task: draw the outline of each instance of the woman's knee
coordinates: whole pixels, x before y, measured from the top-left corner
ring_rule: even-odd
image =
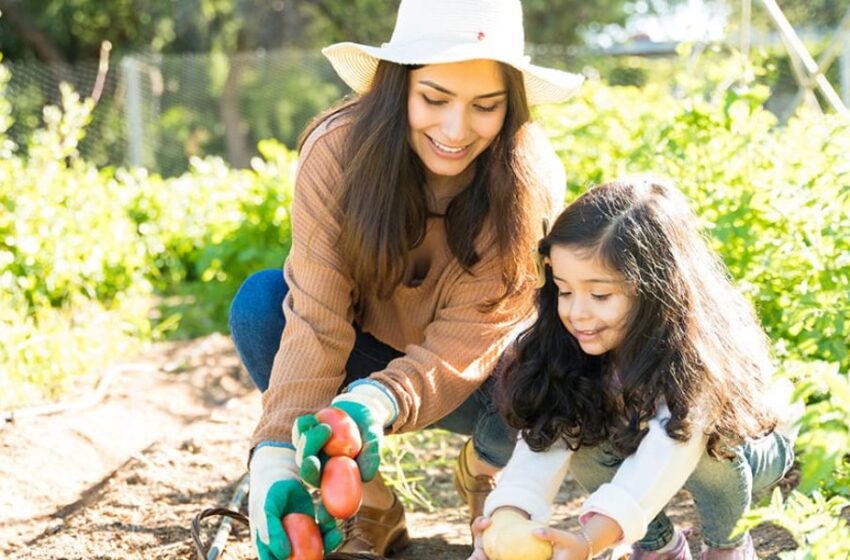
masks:
[[[276,320],[282,320],[282,302],[287,290],[283,277],[282,271],[278,269],[269,269],[252,274],[243,282],[231,303],[228,322],[231,332],[238,334],[247,329],[255,328]]]
[[[238,291],[231,305],[229,320],[231,335],[235,348],[245,368],[258,388],[262,391],[267,389],[275,355],[278,349],[285,322],[282,310],[282,302],[286,292],[286,287],[281,270],[265,270],[254,274],[246,279]]]
[[[744,446],[744,454],[751,468],[753,479],[753,491],[757,492],[765,490],[780,481],[791,468],[795,459],[795,455],[792,441],[782,434],[775,432],[758,440],[750,442]]]
[[[479,457],[489,464],[500,468],[505,466],[510,459],[516,445],[517,439],[517,432],[503,424],[499,429],[488,428],[484,430],[476,429],[473,434],[473,443],[475,450]]]

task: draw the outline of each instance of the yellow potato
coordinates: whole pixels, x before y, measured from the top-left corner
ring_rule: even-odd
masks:
[[[510,510],[498,510],[492,517],[492,524],[483,534],[483,544],[485,552],[489,560],[549,560],[553,552],[551,544],[534,536],[531,532],[543,524],[527,519],[518,512]]]

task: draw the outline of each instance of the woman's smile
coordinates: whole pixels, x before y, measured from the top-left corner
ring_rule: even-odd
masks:
[[[471,144],[468,144],[463,146],[455,147],[439,142],[434,138],[426,134],[425,136],[427,137],[431,145],[439,156],[451,159],[459,159],[464,158]]]
[[[423,163],[430,183],[437,177],[458,179],[465,177],[464,173],[478,156],[489,147],[501,131],[507,112],[507,91],[500,66],[492,60],[471,60],[462,62],[426,65],[411,71],[409,77],[408,115],[409,141],[412,149]]]

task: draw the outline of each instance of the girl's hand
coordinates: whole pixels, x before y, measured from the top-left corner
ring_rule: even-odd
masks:
[[[480,516],[476,518],[471,527],[473,538],[473,552],[467,560],[489,560],[483,548],[483,533],[491,524],[490,518]]]
[[[553,553],[552,560],[586,560],[589,556],[588,542],[581,534],[549,528],[540,528],[533,531],[534,536],[549,542],[553,545]]]

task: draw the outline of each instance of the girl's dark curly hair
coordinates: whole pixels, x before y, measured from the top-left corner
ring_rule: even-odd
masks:
[[[771,431],[777,420],[761,400],[771,369],[769,345],[751,305],[733,286],[724,265],[709,247],[684,196],[673,186],[642,180],[601,184],[581,196],[558,217],[549,233],[539,243],[540,258],[548,257],[553,246],[566,246],[589,258],[597,258],[622,276],[636,297],[627,321],[625,338],[615,351],[599,356],[587,355],[564,326],[558,313],[558,293],[549,264],[542,266],[546,284],[537,292],[537,321],[520,336],[514,361],[507,367],[499,382],[500,407],[510,425],[520,430],[529,447],[539,452],[562,438],[572,450],[609,440],[623,457],[635,452],[660,401],[666,403],[672,415],[665,428],[670,438],[686,441],[697,428],[708,434],[708,450],[714,457],[729,457],[728,448]],[[611,383],[615,371],[621,383]]]

